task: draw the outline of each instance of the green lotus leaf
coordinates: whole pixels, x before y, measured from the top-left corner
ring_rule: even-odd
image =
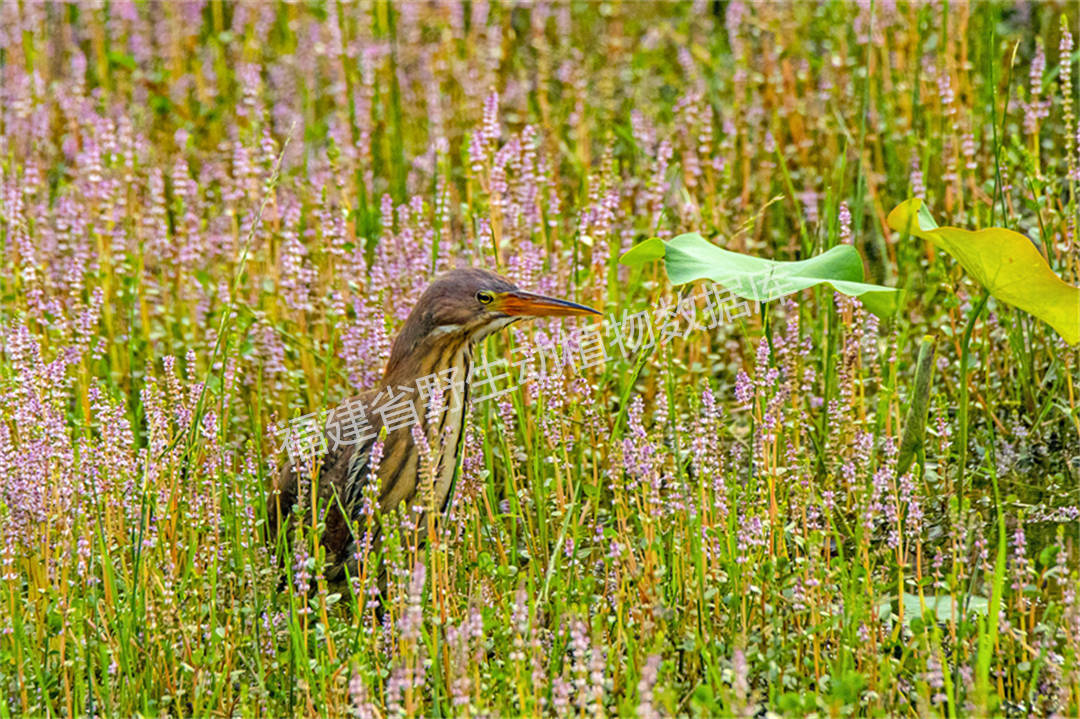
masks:
[[[887,223],[894,230],[911,234],[931,242],[949,254],[996,299],[1026,312],[1047,323],[1069,344],[1080,342],[1080,288],[1069,285],[1057,276],[1029,238],[1011,230],[995,227],[974,231],[951,227],[938,227],[922,200],[915,198],[898,205],[888,216]]]
[[[974,594],[967,597],[965,610],[961,611],[960,605],[965,604],[962,597],[955,598],[946,594],[939,595],[927,594],[921,598],[916,594],[904,592],[902,597],[904,624],[910,626],[914,619],[924,617],[924,601],[926,613],[932,613],[933,620],[943,623],[960,620],[962,614],[967,617],[979,615],[986,616],[989,608],[989,599]],[[879,615],[890,624],[892,620],[894,599],[885,599],[878,603]]]
[[[713,280],[741,298],[759,302],[770,301],[823,283],[844,294],[859,298],[867,309],[881,317],[894,314],[902,295],[894,288],[864,283],[863,263],[858,251],[850,245],[839,245],[819,255],[801,261],[777,261],[725,250],[707,241],[698,233],[687,233],[666,241],[655,238],[646,240],[627,251],[619,260],[626,266],[637,266],[663,258],[668,277],[673,284],[678,285],[701,279]]]

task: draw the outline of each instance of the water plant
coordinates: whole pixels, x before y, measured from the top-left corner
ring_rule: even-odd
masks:
[[[941,246],[908,235],[1006,226],[1023,237],[1064,284],[1077,285],[1076,8],[1073,3],[652,3],[130,2],[100,3],[0,2],[0,716],[615,716],[1076,714],[1080,710],[1077,351],[1054,307],[1050,323],[995,297]],[[432,277],[459,264],[489,267],[526,289],[604,310],[594,333],[545,321],[488,339],[476,358],[493,369],[468,419],[453,499],[424,544],[404,518],[376,511],[378,489],[366,488],[357,520],[381,545],[356,547],[360,571],[345,588],[329,581],[320,520],[296,521],[287,542],[267,542],[266,489],[284,459],[291,426],[377,384],[394,336]],[[704,279],[674,288],[658,262],[632,268],[617,261],[635,246],[702,247],[692,234],[800,286],[782,298]],[[890,224],[887,209],[912,196],[932,207],[943,228]]]

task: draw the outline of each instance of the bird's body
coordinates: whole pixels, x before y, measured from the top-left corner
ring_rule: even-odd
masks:
[[[441,513],[448,503],[464,441],[474,352],[480,340],[519,320],[538,316],[600,314],[586,307],[521,291],[499,275],[481,269],[460,269],[441,275],[426,289],[393,342],[386,369],[378,386],[341,404],[327,418],[328,449],[310,475],[315,478],[316,505],[325,510],[323,544],[326,550],[326,579],[340,582],[347,571],[356,576],[355,539],[350,526],[359,521],[363,505],[363,490],[371,481],[371,458],[381,430],[386,429],[378,455],[379,509],[387,512],[404,503],[406,511],[418,506],[420,512],[433,509]],[[276,477],[272,489],[270,508],[271,538],[282,521],[287,521],[309,468],[288,463]],[[342,418],[353,417],[352,409],[362,409],[369,424],[362,441],[347,444],[331,431]],[[370,411],[377,405],[384,407],[393,401],[394,416],[416,418],[408,427],[389,419],[390,415]],[[421,481],[432,481],[430,496],[422,490]],[[425,442],[429,464],[422,466]]]

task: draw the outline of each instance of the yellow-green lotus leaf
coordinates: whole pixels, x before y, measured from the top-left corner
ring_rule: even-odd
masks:
[[[996,227],[973,231],[952,227],[938,227],[920,199],[914,198],[894,208],[886,220],[890,228],[899,232],[907,232],[937,245],[953,257],[995,298],[1020,309],[1046,322],[1069,344],[1080,343],[1080,289],[1066,283],[1057,276],[1029,238],[1011,230]]]

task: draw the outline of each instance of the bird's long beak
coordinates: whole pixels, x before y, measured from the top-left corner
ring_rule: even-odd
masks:
[[[568,301],[549,297],[519,290],[515,290],[501,294],[498,303],[498,310],[508,315],[534,317],[555,316],[602,315],[602,313],[589,307]]]

